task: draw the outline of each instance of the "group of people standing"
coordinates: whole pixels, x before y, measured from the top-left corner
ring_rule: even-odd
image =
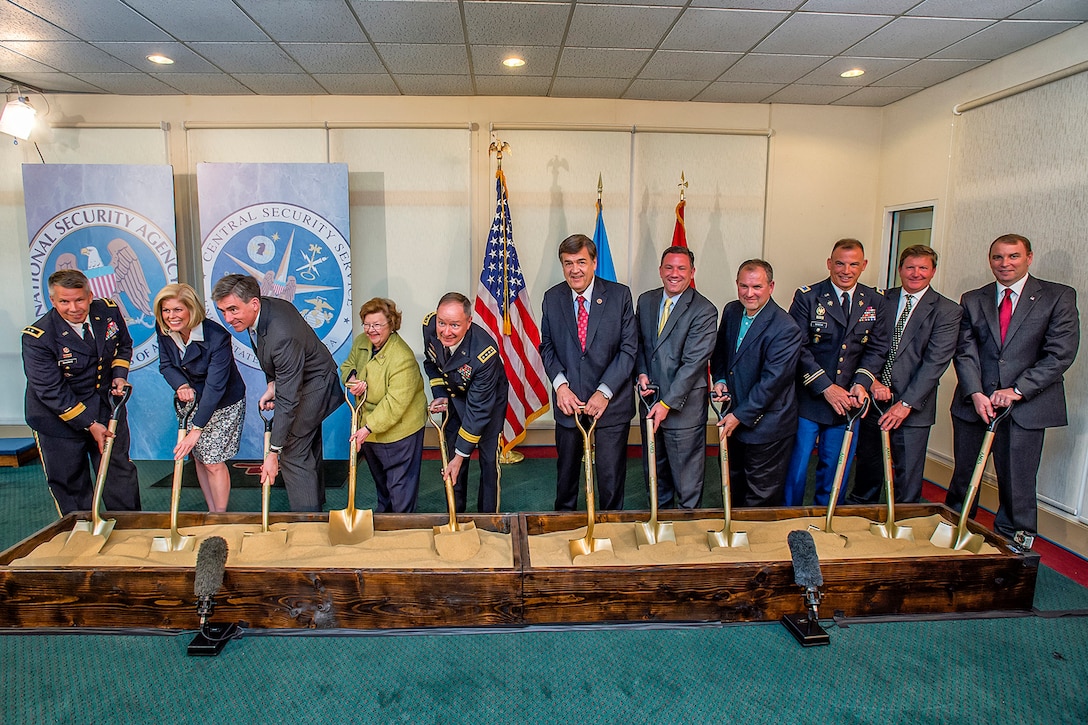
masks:
[[[747,260],[736,271],[737,298],[721,312],[695,288],[695,255],[686,247],[668,247],[659,260],[662,285],[633,299],[628,286],[596,277],[597,250],[591,238],[576,233],[561,242],[557,251],[565,280],[544,293],[539,353],[553,390],[557,460],[556,510],[574,510],[578,502],[583,444],[574,416],[594,417],[596,479],[600,509],[623,508],[628,435],[639,396],[656,442],[659,507],[695,508],[702,497],[708,400],[727,404],[718,422],[721,441],[728,444],[734,506],[802,505],[813,451],[817,456],[814,504],[827,504],[850,413],[872,400],[847,459],[858,458],[851,503],[876,503],[883,486],[880,430],[890,431],[897,501],[918,501],[930,429],[935,420],[938,381],[953,361],[959,378],[952,405],[956,465],[947,500],[961,506],[983,435],[999,409],[1014,405],[1009,421],[998,427],[993,448],[1001,501],[995,528],[1005,536],[1037,530],[1036,480],[1045,429],[1066,424],[1063,376],[1079,349],[1079,317],[1073,288],[1030,277],[1031,243],[1020,235],[1003,235],[990,244],[989,263],[996,282],[965,294],[959,305],[931,288],[938,256],[929,246],[909,246],[899,257],[900,286],[884,292],[858,283],[867,263],[861,242],[845,238],[834,243],[824,280],[797,290],[787,311],[774,302],[774,268],[763,259]],[[270,447],[260,471],[273,482],[282,473],[292,511],[320,511],[324,503],[321,422],[344,401],[344,389],[362,403],[352,452],[361,451],[376,482],[378,512],[413,512],[417,504],[424,431],[429,414],[443,413],[450,458],[441,475],[453,479],[457,511],[467,507],[468,459],[477,451],[481,470],[476,506],[481,513],[499,510],[499,445],[510,384],[492,334],[472,321],[472,302],[459,292],[446,293],[423,322],[424,366],[431,392],[430,404],[414,353],[398,333],[403,318],[392,299],[372,298],[359,309],[363,332],[340,367],[291,303],[261,295],[258,282],[238,273],[216,282],[211,296],[227,325],[248,336],[268,384],[259,397],[260,410],[273,412]],[[95,299],[83,273],[64,269],[48,278],[52,310],[23,331],[27,422],[36,432],[51,492],[61,513],[91,508],[92,476],[106,446],[111,400],[125,388],[133,343],[115,302]],[[245,388],[231,350],[231,334],[209,319],[193,287],[171,283],[155,299],[161,372],[182,404],[196,404],[187,433],[173,451],[178,460],[191,454],[210,511],[226,511],[231,485],[225,462],[238,452],[245,411]],[[124,422],[117,426],[104,501],[109,510],[139,510],[139,489]]]

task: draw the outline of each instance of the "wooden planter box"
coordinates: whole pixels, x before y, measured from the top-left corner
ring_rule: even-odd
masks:
[[[211,621],[222,622],[244,621],[252,628],[325,628],[386,629],[428,627],[515,625],[521,622],[521,572],[518,524],[516,516],[467,515],[481,529],[511,534],[514,567],[507,569],[332,569],[227,567]],[[71,514],[0,554],[0,627],[78,627],[196,629],[199,624],[194,593],[194,568],[185,567],[12,568],[6,566],[62,532],[71,531],[76,520],[87,516]],[[447,515],[376,514],[376,530],[424,528],[447,523]],[[179,527],[220,524],[260,524],[259,514],[224,514],[179,513]],[[110,513],[117,521],[116,529],[169,529],[168,513]],[[270,523],[327,521],[327,514],[270,514]]]
[[[526,624],[646,621],[768,621],[803,611],[802,591],[795,583],[792,561],[682,565],[539,567],[531,560],[527,537],[543,533],[576,529],[585,525],[585,513],[523,513],[520,527],[525,536],[520,558],[524,566],[523,605]],[[1015,554],[1000,537],[971,523],[971,528],[1000,550],[994,554],[829,560],[821,562],[824,598],[820,608],[822,618],[839,611],[851,617],[874,615],[961,612],[999,610],[1028,610],[1032,607],[1039,560],[1037,553]],[[826,508],[742,509],[734,513],[734,531],[738,523],[825,515]],[[954,524],[958,518],[944,505],[896,505],[897,519],[928,516],[938,512]],[[659,520],[720,519],[721,510],[681,511],[659,511]],[[883,507],[838,507],[835,517],[855,515],[883,522]],[[598,523],[647,521],[647,513],[611,512],[598,515]]]

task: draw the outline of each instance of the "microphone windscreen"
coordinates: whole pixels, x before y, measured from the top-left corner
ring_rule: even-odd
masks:
[[[806,530],[796,530],[789,532],[787,539],[792,558],[795,575],[795,583],[799,586],[806,588],[817,588],[824,584],[814,540],[810,532]]]
[[[194,592],[197,597],[214,597],[222,585],[227,557],[227,544],[224,538],[219,536],[212,536],[202,542],[198,551],[195,568],[195,575]]]

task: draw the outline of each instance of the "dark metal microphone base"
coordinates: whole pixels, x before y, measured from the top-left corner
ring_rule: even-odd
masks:
[[[206,624],[198,633],[187,648],[187,655],[192,656],[217,656],[229,641],[238,635],[238,626],[235,622],[227,624]]]
[[[800,614],[783,614],[780,620],[786,628],[803,647],[827,645],[831,642],[829,635],[817,621],[810,619],[807,613]]]

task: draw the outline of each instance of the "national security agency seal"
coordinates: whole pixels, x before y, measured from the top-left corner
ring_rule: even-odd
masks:
[[[49,276],[60,269],[79,269],[88,277],[94,297],[113,300],[123,315],[133,342],[132,370],[158,361],[157,339],[152,304],[155,294],[167,284],[177,281],[177,253],[173,237],[139,212],[122,206],[106,204],[87,204],[68,209],[49,220],[32,238],[29,251],[35,315],[42,316],[52,307],[47,286]]]
[[[206,304],[209,314],[216,309],[211,299],[211,291],[216,281],[228,274],[249,274],[258,280],[262,296],[278,297],[292,303],[326,346],[334,353],[351,337],[351,298],[350,249],[347,240],[333,224],[316,212],[290,203],[264,202],[239,209],[220,221],[204,239],[202,247]],[[219,316],[219,320],[232,335],[235,357],[240,362],[257,370],[260,366],[246,332],[236,332]]]

